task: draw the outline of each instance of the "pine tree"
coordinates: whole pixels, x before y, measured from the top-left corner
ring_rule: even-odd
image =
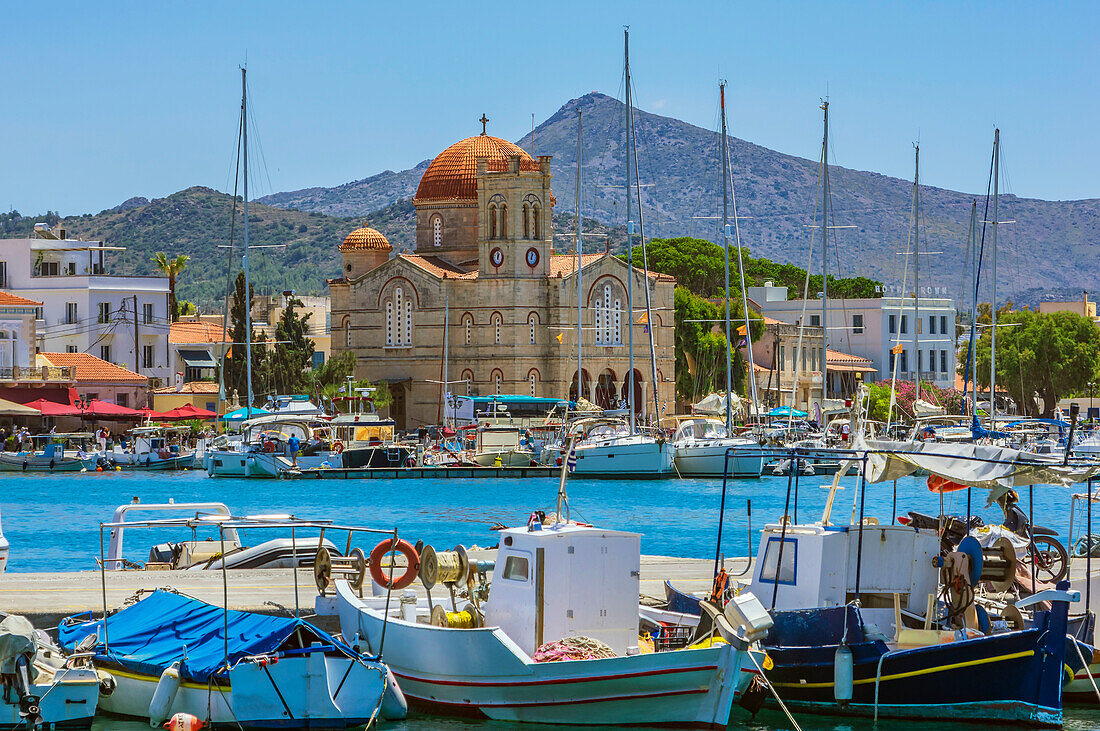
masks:
[[[277,343],[269,357],[268,374],[275,389],[281,393],[306,393],[311,385],[307,373],[312,367],[315,344],[308,336],[310,312],[300,316],[294,308],[303,306],[302,301],[295,298],[290,298],[276,326],[275,337]]]
[[[229,353],[224,362],[224,386],[227,400],[232,398],[233,391],[237,392],[242,406],[246,405],[247,395],[246,374],[247,370],[246,361],[247,348],[244,344],[247,338],[246,318],[247,314],[245,307],[251,307],[255,288],[250,286],[247,300],[245,296],[245,280],[243,271],[236,276],[232,305],[230,311],[230,337],[233,344]],[[254,395],[263,393],[264,374],[266,363],[266,349],[262,343],[257,344],[257,337],[254,329],[251,334],[252,350],[252,382]]]

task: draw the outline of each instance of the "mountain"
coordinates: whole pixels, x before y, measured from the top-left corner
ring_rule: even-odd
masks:
[[[221,309],[227,283],[227,271],[237,272],[241,267],[239,247],[229,260],[230,250],[218,247],[229,243],[232,214],[232,196],[204,187],[192,187],[160,199],[132,198],[120,205],[99,213],[58,219],[55,213],[41,216],[0,215],[0,237],[30,236],[35,222],[63,223],[69,237],[103,241],[126,248],[111,255],[108,271],[120,274],[153,274],[156,270],[150,258],[158,251],[191,256],[191,261],[178,280],[178,298],[195,301],[207,309]],[[257,245],[282,245],[286,248],[257,249],[251,256],[252,279],[257,293],[271,293],[291,289],[302,295],[327,293],[325,279],[340,275],[339,245],[350,231],[364,224],[363,216],[353,219],[249,203],[250,244]],[[384,230],[395,248],[408,249],[414,239],[415,215],[411,202],[407,200],[387,205],[366,217],[366,224]],[[243,242],[241,207],[238,199],[235,239],[238,246]]]
[[[1100,224],[1100,200],[1048,201],[1005,195],[1001,197],[1001,219],[1017,222],[1000,228],[998,294],[1007,299],[1029,288],[1062,287],[1095,289],[1100,266],[1091,244]],[[693,235],[713,239],[719,190],[717,133],[682,121],[635,110],[640,170],[644,191],[647,236]],[[731,138],[731,164],[741,226],[741,241],[754,255],[805,266],[811,233],[808,227],[820,202],[817,161],[783,154],[741,139]],[[620,226],[623,221],[624,105],[611,97],[593,92],[568,102],[535,130],[535,153],[552,155],[558,218],[573,211],[576,150],[576,111],[581,110],[584,128],[585,215]],[[841,276],[861,275],[900,285],[905,257],[896,254],[906,249],[911,205],[912,182],[875,173],[832,166],[830,175],[835,225],[854,228],[833,229],[837,247],[828,254],[833,274],[838,262]],[[977,196],[980,216],[983,197],[922,185],[921,249],[943,253],[922,259],[922,285],[943,288],[959,300],[968,290],[962,275],[971,200]],[[342,216],[364,215],[412,195],[428,160],[407,171],[382,173],[333,188],[314,188],[272,195],[259,200],[274,206]],[[530,133],[516,143],[530,150]]]

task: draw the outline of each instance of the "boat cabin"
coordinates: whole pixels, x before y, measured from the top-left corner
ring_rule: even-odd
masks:
[[[486,626],[499,626],[527,655],[532,655],[541,644],[569,637],[586,636],[605,642],[620,656],[636,652],[638,643],[638,603],[640,572],[640,534],[601,529],[573,524],[542,525],[536,521],[526,528],[514,528],[501,531],[489,600],[485,603]]]
[[[763,529],[750,589],[768,609],[791,610],[841,606],[856,599],[857,561],[859,565],[858,597],[864,614],[888,633],[894,622],[894,594],[899,595],[902,612],[923,618],[929,595],[936,594],[938,571],[932,562],[940,553],[940,540],[934,532],[901,525],[880,525],[868,522],[863,525],[862,556],[860,561],[859,527],[852,526],[787,525],[785,533],[779,524],[769,524]]]

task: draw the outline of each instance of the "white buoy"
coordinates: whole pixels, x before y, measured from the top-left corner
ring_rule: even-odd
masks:
[[[156,728],[168,719],[173,702],[180,685],[179,662],[175,662],[162,672],[149,706],[150,726]]]
[[[845,644],[841,644],[836,651],[834,659],[834,699],[840,703],[847,703],[851,701],[853,694],[853,675],[854,671],[853,657],[850,647]]]

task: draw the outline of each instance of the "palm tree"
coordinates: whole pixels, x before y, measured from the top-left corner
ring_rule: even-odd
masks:
[[[164,252],[158,252],[152,259],[158,270],[167,275],[169,287],[169,296],[170,322],[178,321],[177,303],[175,293],[177,276],[185,269],[190,259],[189,255],[179,255],[170,259]]]

